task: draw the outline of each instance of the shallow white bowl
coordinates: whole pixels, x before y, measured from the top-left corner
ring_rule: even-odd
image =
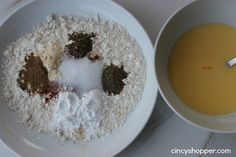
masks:
[[[157,85],[155,77],[154,58],[154,50],[149,38],[141,25],[137,22],[133,16],[124,9],[115,3],[109,0],[49,0],[38,0],[36,1],[32,1],[21,6],[9,15],[7,19],[0,27],[0,54],[2,58],[2,53],[8,44],[27,32],[31,32],[33,26],[45,21],[48,14],[53,13],[57,15],[77,15],[93,17],[98,13],[102,19],[111,20],[115,21],[127,28],[127,31],[136,39],[143,51],[146,59],[146,78],[145,85],[141,101],[139,103],[133,112],[129,116],[125,124],[121,127],[113,131],[112,134],[105,137],[104,138],[89,142],[83,142],[76,144],[69,142],[64,144],[56,139],[55,137],[48,135],[42,135],[35,131],[31,131],[23,127],[19,127],[16,123],[16,117],[15,113],[9,110],[6,103],[0,101],[0,137],[2,141],[14,151],[20,155],[26,157],[40,157],[44,156],[51,157],[96,157],[109,157],[115,155],[129,145],[140,132],[145,125],[154,107],[157,93]]]
[[[168,76],[168,69],[167,67],[170,50],[179,36],[186,31],[192,27],[200,24],[209,23],[223,23],[231,25],[236,27],[236,17],[235,19],[236,11],[235,7],[236,5],[236,0],[229,0],[225,1],[221,0],[198,0],[175,12],[164,25],[157,39],[155,47],[156,55],[156,72],[158,83],[160,88],[160,92],[169,106],[171,107],[173,111],[183,119],[192,124],[201,128],[204,128],[211,131],[218,132],[226,133],[231,132],[236,132],[236,114],[227,115],[223,116],[210,116],[206,115],[196,112],[191,109],[180,100],[176,95],[171,86]]]

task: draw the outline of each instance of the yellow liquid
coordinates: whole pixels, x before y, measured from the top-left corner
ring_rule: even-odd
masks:
[[[235,57],[236,57],[236,28],[222,24],[208,24],[195,27],[184,33],[176,42],[170,53],[168,67],[170,80],[173,88],[179,98],[187,105],[194,110],[205,114],[214,115],[221,115],[236,112],[236,64],[233,68],[228,68],[225,62]]]

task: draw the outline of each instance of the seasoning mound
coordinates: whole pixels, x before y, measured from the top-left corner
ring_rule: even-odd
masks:
[[[17,80],[21,89],[24,90],[28,91],[30,93],[38,93],[45,94],[48,90],[49,85],[48,72],[46,67],[44,66],[42,61],[40,57],[39,56],[35,56],[32,52],[30,55],[25,57],[25,63],[26,63],[23,68],[19,73],[19,77]]]
[[[68,54],[76,58],[81,58],[85,56],[91,51],[92,51],[93,39],[94,37],[95,39],[95,34],[93,33],[90,34],[82,32],[73,32],[71,35],[70,33],[68,39],[73,43],[66,45],[66,50]]]
[[[9,107],[17,113],[18,119],[18,123],[22,124],[29,128],[33,128],[44,133],[51,133],[58,137],[63,139],[82,140],[92,140],[104,136],[123,124],[126,120],[129,114],[135,107],[141,98],[145,80],[145,61],[140,47],[133,37],[129,35],[125,28],[114,22],[97,19],[72,16],[49,16],[45,22],[35,27],[32,33],[28,33],[9,45],[4,52],[4,56],[1,61],[2,65],[2,80],[4,96],[8,102]]]
[[[99,127],[104,117],[103,118],[102,109],[103,111],[102,98],[101,91],[100,91],[96,89],[88,92],[85,92],[81,98],[78,97],[75,93],[69,92],[60,93],[59,96],[59,100],[56,107],[56,112],[54,112],[52,124],[52,128],[53,128],[58,131],[62,134],[70,136],[72,134],[76,134],[77,130],[79,129],[80,131],[77,137],[83,137],[89,140],[98,135],[101,131]]]
[[[111,65],[104,68],[102,76],[102,83],[104,91],[109,93],[109,95],[113,94],[116,95],[120,93],[122,91],[125,84],[122,80],[127,78],[127,74],[128,75],[124,70],[124,68],[123,66],[119,67],[115,66],[112,64]]]
[[[91,61],[86,57],[78,59],[70,58],[68,58],[64,59],[59,67],[59,71],[60,71],[62,77],[60,81],[63,83],[67,84],[70,86],[78,87],[80,91],[81,92],[88,91],[94,89],[102,89],[101,84],[101,79],[103,67],[103,63],[102,60],[98,60],[93,62]]]
[[[56,43],[49,43],[46,47],[42,52],[39,52],[39,55],[42,60],[44,65],[48,70],[48,74],[49,80],[53,81],[54,80],[58,80],[60,77],[60,73],[58,71],[58,67],[60,64],[62,60],[62,56],[64,55],[63,49],[59,43],[55,42]]]

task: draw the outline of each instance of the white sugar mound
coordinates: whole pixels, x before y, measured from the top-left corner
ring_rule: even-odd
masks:
[[[103,61],[101,60],[97,60],[93,62],[91,61],[86,57],[79,59],[77,59],[65,58],[59,68],[60,73],[61,71],[62,77],[61,83],[68,84],[68,85],[78,87],[79,89],[82,93],[93,89],[102,89],[102,85],[101,77],[102,79]]]

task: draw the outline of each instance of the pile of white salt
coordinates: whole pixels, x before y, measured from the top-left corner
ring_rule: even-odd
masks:
[[[59,67],[59,72],[61,73],[62,77],[61,81],[60,82],[69,86],[71,86],[79,88],[80,92],[86,92],[93,89],[102,89],[102,77],[103,65],[103,61],[101,60],[92,61],[90,60],[86,57],[79,59],[68,58],[64,58],[60,66]]]

